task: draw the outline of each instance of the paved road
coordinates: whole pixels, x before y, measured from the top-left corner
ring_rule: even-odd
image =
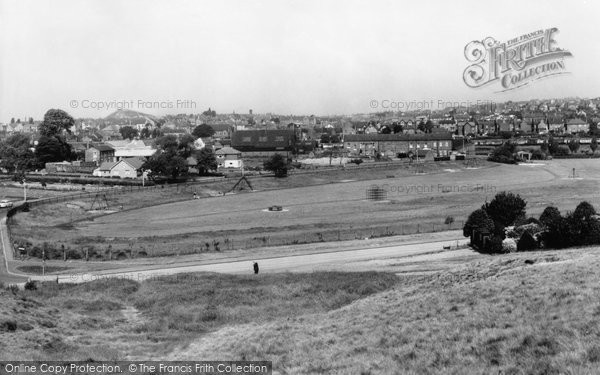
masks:
[[[319,270],[367,270],[360,262],[376,259],[397,258],[442,251],[444,246],[465,245],[468,240],[463,237],[443,241],[416,243],[394,246],[356,250],[320,253],[305,255],[297,255],[259,259],[260,273],[283,272],[307,272]],[[88,273],[82,273],[58,276],[58,281],[77,283],[107,278],[120,278],[141,281],[160,276],[196,272],[214,272],[234,274],[252,274],[253,261],[239,261],[223,262],[208,264],[192,264],[150,269],[139,267],[114,271],[104,271]],[[56,280],[57,276],[36,276],[31,279],[42,280]]]
[[[0,281],[10,284],[15,283],[20,283],[24,282],[28,278],[9,273],[8,268],[8,261],[11,261],[13,257],[12,248],[11,244],[9,242],[9,238],[6,223],[7,218],[6,215],[6,210],[0,212],[1,217],[0,218]]]

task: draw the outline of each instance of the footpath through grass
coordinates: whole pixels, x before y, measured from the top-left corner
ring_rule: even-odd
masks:
[[[52,359],[61,360],[99,360],[124,359],[128,357],[159,358],[172,349],[224,326],[254,322],[261,324],[275,320],[329,311],[391,287],[398,281],[394,274],[370,272],[359,273],[320,272],[309,274],[282,274],[237,276],[216,274],[187,274],[153,279],[139,283],[131,280],[111,279],[74,285],[68,284],[42,283],[36,291],[22,291],[13,296],[7,292],[0,292],[7,303],[0,307],[0,331],[6,325],[0,345],[0,360]],[[30,346],[33,340],[41,340],[39,345]]]

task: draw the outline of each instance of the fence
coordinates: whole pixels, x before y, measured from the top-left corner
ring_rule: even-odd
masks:
[[[121,242],[105,241],[81,244],[76,244],[74,249],[72,244],[44,244],[43,248],[47,257],[51,259],[77,259],[102,261],[127,259],[145,257],[174,256],[233,250],[320,243],[325,242],[335,242],[353,240],[367,240],[402,235],[437,232],[462,229],[463,221],[448,224],[438,223],[403,223],[365,228],[331,229],[301,233],[270,233],[263,235],[252,234],[240,235],[233,233],[229,236],[223,236],[193,235],[174,246],[164,246],[158,241],[148,238],[134,241],[130,240]],[[26,256],[40,257],[42,252],[40,247],[26,247]]]
[[[123,245],[110,251],[109,259],[113,259],[112,252],[128,257],[194,254],[199,252],[257,248],[262,247],[351,240],[368,239],[393,236],[435,232],[462,229],[463,225],[462,221],[446,223],[441,222],[398,223],[382,226],[374,226],[362,228],[334,229],[326,229],[298,234],[286,233],[271,233],[264,235],[251,234],[244,236],[234,234],[230,237],[224,236],[194,236],[193,240],[176,250],[162,249],[157,249],[139,246],[135,249],[131,245],[127,246]],[[223,177],[217,178],[207,178],[187,183],[144,186],[123,186],[106,188],[102,190],[91,190],[55,197],[44,198],[27,202],[20,206],[12,208],[7,214],[7,224],[10,243],[14,244],[13,237],[10,226],[11,220],[18,212],[32,207],[76,200],[93,198],[100,192],[107,195],[114,195],[162,189],[174,189],[178,192],[193,192],[195,186],[210,183],[224,181]],[[400,163],[384,163],[380,165],[399,165]],[[81,252],[82,257],[86,250],[82,248],[76,251]],[[260,178],[266,175],[247,177],[251,178]],[[361,165],[352,168],[362,168]]]

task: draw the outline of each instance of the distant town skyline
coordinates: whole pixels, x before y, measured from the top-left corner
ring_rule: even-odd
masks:
[[[199,113],[211,107],[219,113],[248,112],[323,116],[396,110],[401,108],[384,108],[382,103],[419,101],[468,102],[487,101],[498,102],[567,97],[600,97],[600,73],[596,67],[600,59],[600,49],[592,39],[600,30],[596,19],[600,11],[600,3],[582,0],[567,3],[557,0],[524,2],[511,0],[487,5],[471,0],[457,4],[440,1],[302,1],[190,1],[136,0],[121,2],[58,0],[51,3],[31,1],[0,0],[0,122],[9,122],[11,118],[38,119],[50,108],[62,108],[75,117],[102,118],[118,108],[97,108],[103,103],[133,102],[129,109],[158,116],[179,113]],[[464,54],[466,44],[490,37],[505,42],[525,34],[554,27],[558,28],[556,44],[574,55],[565,60],[567,74],[535,81],[525,87],[502,93],[490,87],[470,88],[463,81],[463,73],[469,64]],[[171,103],[148,107],[139,103]]]

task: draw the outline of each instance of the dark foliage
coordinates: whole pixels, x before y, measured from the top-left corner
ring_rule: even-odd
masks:
[[[537,249],[538,245],[536,240],[535,239],[529,232],[525,231],[521,236],[517,244],[517,251],[528,251],[532,250]]]
[[[265,161],[263,165],[265,169],[274,173],[276,177],[287,177],[288,167],[287,162],[284,157],[280,154],[274,154],[269,160]]]

